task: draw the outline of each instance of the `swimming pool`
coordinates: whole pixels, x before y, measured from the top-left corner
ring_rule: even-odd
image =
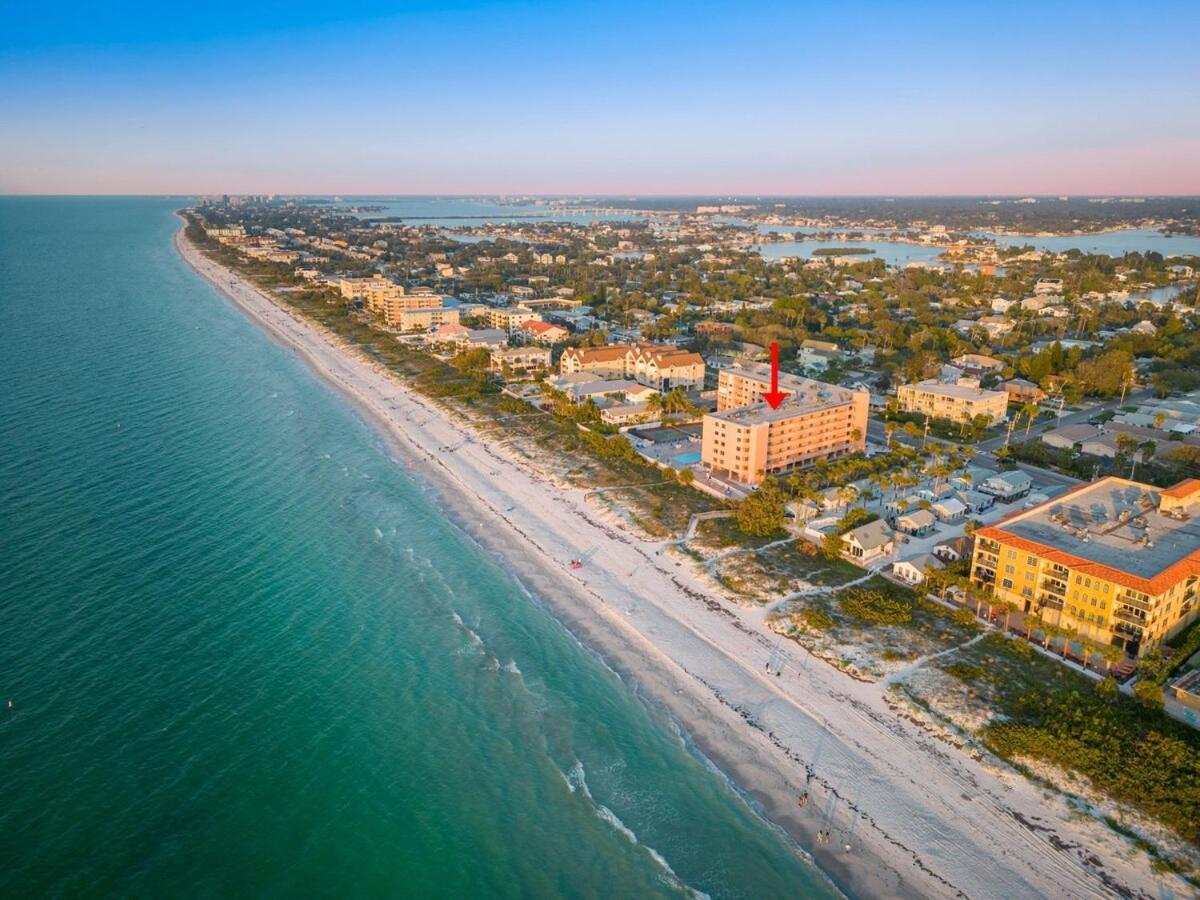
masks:
[[[676,455],[674,458],[676,462],[685,465],[692,465],[701,461],[701,451],[694,451],[684,454]]]

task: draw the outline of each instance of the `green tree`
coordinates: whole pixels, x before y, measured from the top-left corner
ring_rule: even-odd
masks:
[[[767,479],[757,489],[737,504],[734,514],[734,520],[739,530],[748,535],[758,537],[772,537],[785,533],[786,512],[785,508],[786,496],[774,480]]]

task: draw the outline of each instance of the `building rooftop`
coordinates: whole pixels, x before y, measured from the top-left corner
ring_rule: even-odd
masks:
[[[965,383],[945,383],[934,379],[930,379],[903,386],[943,396],[966,400],[977,401],[1006,395],[1005,391],[993,391],[980,388],[977,384]]]
[[[765,402],[709,414],[714,418],[743,425],[784,420],[797,415],[810,413],[851,403],[856,392],[849,389],[803,377],[780,372],[778,386],[780,391],[788,395],[775,410]],[[748,364],[723,370],[733,375],[748,379],[769,388],[771,381],[770,366],[757,364]]]
[[[1080,487],[1057,498],[977,532],[980,537],[1003,540],[1015,537],[1028,544],[1027,549],[1038,551],[1071,567],[1087,573],[1089,564],[1096,567],[1093,573],[1146,593],[1157,594],[1186,574],[1200,574],[1200,525],[1197,486],[1178,485],[1164,492],[1147,485],[1111,476]],[[1164,511],[1159,510],[1160,492],[1187,502]]]
[[[843,542],[854,541],[866,550],[877,549],[883,547],[888,543],[894,541],[894,533],[884,520],[876,520],[851,530],[842,535]]]

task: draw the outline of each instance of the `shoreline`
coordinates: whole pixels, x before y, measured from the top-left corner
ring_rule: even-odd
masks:
[[[494,555],[542,607],[625,678],[653,707],[665,713],[771,825],[781,828],[835,886],[851,896],[1057,896],[1153,895],[1157,882],[1138,859],[1097,860],[1093,854],[1122,850],[1120,839],[1102,843],[1103,826],[1074,819],[1061,798],[1046,799],[1038,787],[986,760],[948,753],[933,734],[892,709],[883,685],[858,682],[791,646],[786,680],[769,678],[760,669],[775,642],[759,611],[730,607],[712,597],[686,564],[663,552],[665,545],[620,530],[584,500],[585,491],[556,485],[398,381],[372,362],[200,253],[180,230],[173,241],[184,260],[272,338],[296,352],[319,378],[342,394],[402,458],[417,460],[455,523]],[[596,559],[577,574],[566,570],[564,563],[596,546]],[[834,831],[830,845],[815,845],[817,829]],[[803,810],[794,803],[801,789],[813,798]]]

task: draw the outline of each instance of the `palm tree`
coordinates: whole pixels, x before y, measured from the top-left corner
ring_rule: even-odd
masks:
[[[887,440],[887,446],[889,450],[891,449],[893,440],[894,433],[896,432],[898,425],[893,421],[887,421],[884,426]]]
[[[1004,601],[1002,604],[1005,610],[1004,633],[1008,633],[1010,621],[1012,613],[1019,611],[1021,607],[1017,603],[1010,601]]]
[[[1075,633],[1069,629],[1056,627],[1056,636],[1061,637],[1063,641],[1062,648],[1062,656],[1064,660],[1067,659],[1071,641],[1074,636],[1075,638]]]
[[[883,504],[887,488],[891,481],[885,473],[873,473],[869,479],[877,490],[879,497],[881,506]]]
[[[1036,626],[1043,626],[1043,619],[1040,610],[1033,610],[1026,614],[1025,621],[1027,631],[1026,636],[1028,640],[1032,641],[1032,632]]]
[[[1054,638],[1058,636],[1059,629],[1055,626],[1046,621],[1039,615],[1039,619],[1042,620],[1043,642],[1043,649],[1048,650],[1051,642]]]
[[[1105,662],[1105,669],[1106,675],[1110,673],[1112,664],[1120,661],[1124,658],[1125,654],[1122,649],[1111,644],[1099,645],[1099,651]]]
[[[1031,427],[1038,413],[1039,409],[1038,404],[1033,402],[1029,402],[1023,405],[1022,410],[1026,418],[1025,437],[1028,438]]]

